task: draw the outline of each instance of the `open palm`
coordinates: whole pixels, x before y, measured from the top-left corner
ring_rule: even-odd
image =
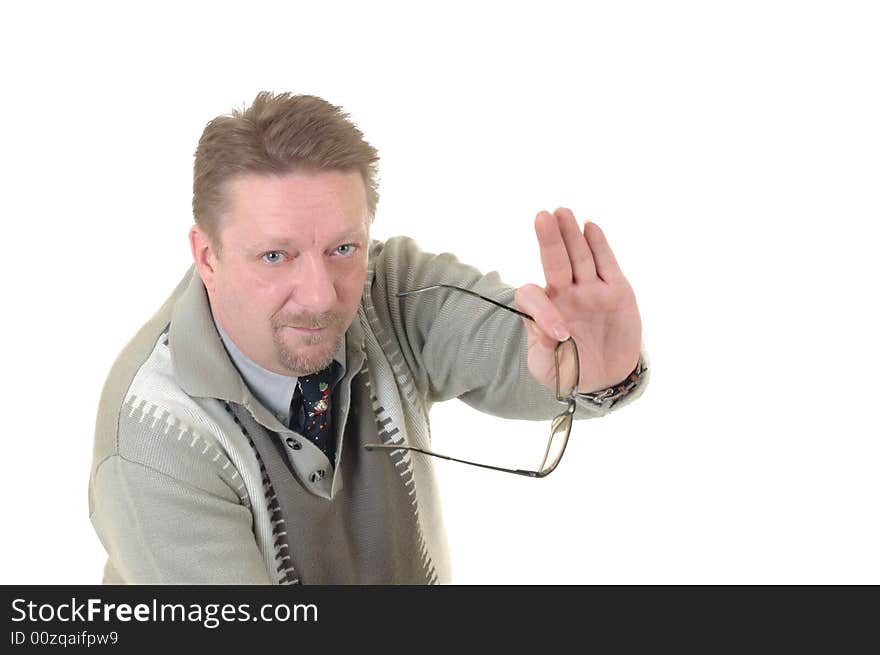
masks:
[[[555,375],[554,351],[559,340],[571,336],[577,344],[580,363],[579,392],[592,392],[609,387],[626,378],[638,362],[641,346],[641,321],[634,292],[624,276],[602,231],[596,223],[587,223],[582,232],[572,212],[566,208],[559,208],[553,215],[542,211],[536,218],[535,224],[546,281],[545,288],[530,283],[516,290],[516,306],[535,317],[535,323],[524,319],[528,332],[528,366],[532,375],[548,386],[553,387]]]

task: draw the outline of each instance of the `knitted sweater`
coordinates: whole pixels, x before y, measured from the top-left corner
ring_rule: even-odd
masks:
[[[450,582],[451,569],[432,458],[407,451],[365,452],[362,444],[379,441],[431,449],[428,414],[433,403],[457,397],[480,411],[507,418],[547,420],[561,411],[553,393],[530,377],[526,362],[526,336],[520,318],[465,295],[445,290],[398,299],[396,292],[437,283],[460,285],[506,304],[513,303],[513,291],[494,273],[484,275],[450,255],[422,253],[411,239],[400,237],[372,244],[361,305],[346,335],[346,375],[333,408],[342,424],[336,467],[328,476],[314,474],[323,465],[316,448],[303,447],[292,453],[284,445],[296,436],[255,398],[230,360],[213,324],[205,288],[193,266],[163,305],[127,345],[111,368],[99,405],[89,489],[90,519],[108,554],[104,583],[221,583],[418,584]],[[641,374],[627,393],[601,405],[580,400],[575,418],[594,418],[622,407],[641,395],[648,380],[648,361],[643,347]]]

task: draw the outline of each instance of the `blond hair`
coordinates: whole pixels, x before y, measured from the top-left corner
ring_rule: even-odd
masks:
[[[362,133],[341,109],[316,96],[259,92],[250,107],[217,117],[208,123],[199,141],[195,154],[193,190],[193,212],[195,221],[207,234],[219,254],[220,242],[219,237],[220,219],[226,209],[228,183],[238,176],[251,173],[281,175],[305,171],[331,170],[358,171],[364,183],[369,221],[373,221],[378,201],[378,151],[364,140]]]

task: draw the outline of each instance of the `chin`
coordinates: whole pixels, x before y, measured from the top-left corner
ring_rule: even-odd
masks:
[[[291,375],[300,376],[307,375],[324,369],[333,361],[333,357],[336,352],[341,336],[334,338],[329,337],[322,338],[319,343],[304,343],[300,341],[298,344],[279,344],[278,359],[282,367],[289,371]]]

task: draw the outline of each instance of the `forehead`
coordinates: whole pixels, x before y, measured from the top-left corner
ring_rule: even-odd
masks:
[[[329,170],[281,175],[248,174],[235,177],[227,185],[227,207],[223,231],[233,233],[239,238],[251,235],[258,238],[289,237],[298,234],[314,236],[354,230],[367,225],[367,207],[365,189],[360,173],[356,171]]]

